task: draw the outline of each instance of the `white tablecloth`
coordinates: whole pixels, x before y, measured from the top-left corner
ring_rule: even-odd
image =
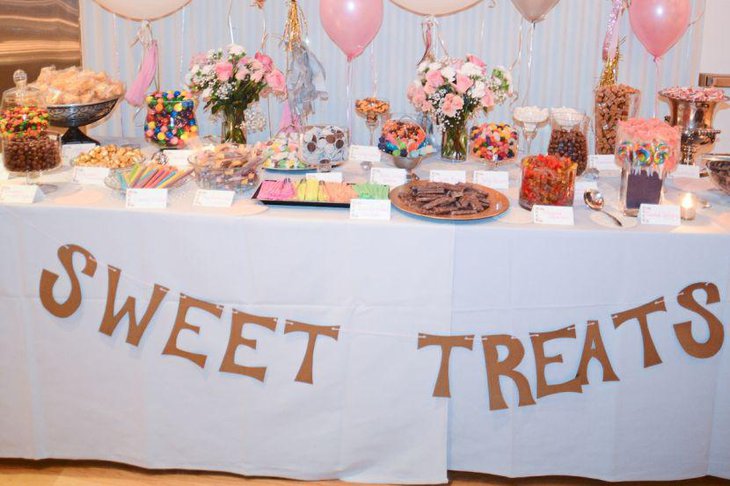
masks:
[[[726,325],[730,320],[730,208],[727,198],[709,188],[708,180],[671,182],[665,197],[676,202],[682,189],[699,190],[714,205],[680,227],[614,227],[608,218],[576,205],[576,227],[535,226],[516,203],[517,175],[513,170],[510,211],[497,220],[464,224],[433,223],[395,211],[390,222],[349,221],[345,209],[261,208],[244,199],[224,211],[192,208],[193,185],[171,196],[170,208],[156,211],[124,210],[122,198],[101,187],[80,187],[64,183],[44,201],[30,206],[0,206],[0,248],[4,257],[0,277],[0,447],[1,457],[92,459],[111,460],[153,468],[190,468],[305,479],[337,478],[368,482],[435,483],[445,481],[447,468],[515,476],[566,474],[614,480],[683,478],[710,474],[730,478],[730,353],[724,348],[706,360],[689,356],[679,344],[672,325],[692,319],[695,339],[707,338],[706,321],[677,303],[677,293],[690,284],[709,281],[719,289],[721,302],[704,305]],[[563,356],[545,369],[547,383],[566,382],[576,375],[588,322],[596,320],[618,381],[603,382],[601,364],[592,360],[582,392],[536,397],[536,369],[530,335],[575,325],[575,338],[547,341],[544,354]],[[504,334],[520,339],[526,354],[517,368],[526,378],[537,404],[518,408],[516,388],[510,378],[500,378],[507,409],[491,410],[482,337]],[[81,274],[82,258],[74,259],[83,296],[79,310],[66,320],[52,316],[39,301],[39,282],[43,268],[61,276],[53,292],[62,301],[70,290],[70,281],[56,255],[59,246],[75,243],[92,253],[98,263],[94,277]],[[131,295],[136,298],[138,320],[144,312],[155,283],[170,289],[137,347],[127,343],[126,318],[111,336],[98,332],[106,304],[108,264],[122,270],[115,310]],[[240,345],[235,355],[237,364],[267,367],[264,381],[219,371],[230,337],[233,310],[280,319],[274,331],[256,325],[245,326],[243,336],[258,341],[255,349]],[[224,307],[220,318],[198,309],[190,310],[186,320],[201,329],[179,333],[178,348],[207,356],[202,368],[185,358],[164,354],[183,293]],[[614,329],[612,315],[664,296],[667,312],[651,314],[648,324],[662,363],[644,369],[641,334],[635,320]],[[450,356],[450,398],[433,396],[441,359],[439,346],[419,347],[419,334],[474,336],[471,349],[455,347]],[[319,336],[314,352],[312,384],[295,381],[307,348],[307,333],[285,333],[286,320],[339,328],[338,338]],[[603,177],[598,183],[615,212],[617,177]],[[475,169],[475,165],[426,162],[419,173],[432,168]],[[347,181],[366,176],[355,163],[344,167]],[[49,180],[68,180],[69,170],[49,176]],[[700,290],[694,296],[703,305],[706,297]]]

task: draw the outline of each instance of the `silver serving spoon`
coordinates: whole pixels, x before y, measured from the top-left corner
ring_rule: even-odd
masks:
[[[593,210],[601,212],[607,215],[614,220],[619,227],[623,227],[622,222],[615,216],[609,213],[603,209],[605,202],[604,198],[602,194],[599,190],[595,189],[587,189],[584,194],[584,201],[589,208]]]

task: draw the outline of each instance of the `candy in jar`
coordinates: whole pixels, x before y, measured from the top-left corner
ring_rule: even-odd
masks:
[[[349,138],[346,130],[333,125],[324,125],[322,126],[313,126],[305,127],[300,146],[302,153],[302,158],[311,165],[317,164],[324,160],[328,160],[332,162],[339,162],[347,159],[349,144]]]
[[[27,106],[22,107],[17,106],[3,112],[0,116],[0,135],[2,135],[3,163],[6,169],[11,172],[25,173],[38,172],[52,169],[61,164],[60,147],[60,139],[58,135],[46,132],[48,125],[48,113],[43,109]]]
[[[198,128],[194,113],[195,101],[191,94],[186,91],[158,91],[147,96],[145,100],[147,108],[147,114],[145,124],[145,138],[153,143],[166,148],[184,148],[188,142],[198,134]]]
[[[570,158],[577,166],[577,175],[581,175],[587,167],[588,155],[587,135],[588,127],[588,119],[585,114],[573,109],[564,107],[551,110],[551,135],[548,148],[548,154],[553,155]]]
[[[548,155],[527,156],[522,161],[522,180],[520,190],[519,205],[528,210],[534,205],[572,206],[574,197],[576,170],[576,165],[570,158]]]
[[[639,107],[640,97],[640,91],[624,84],[613,84],[599,87],[595,90],[595,146],[597,154],[614,154],[618,125],[618,121],[624,121],[631,117],[635,117]]]
[[[472,127],[470,134],[470,152],[472,156],[477,159],[495,162],[499,162],[511,159],[517,156],[518,146],[518,137],[517,133],[509,124],[499,123],[485,123]]]
[[[671,126],[665,122],[655,118],[649,119],[633,118],[626,121],[619,122],[615,158],[622,171],[620,197],[621,207],[625,215],[637,217],[641,204],[660,204],[663,184],[667,174],[673,171],[676,166],[680,152],[681,128]]]

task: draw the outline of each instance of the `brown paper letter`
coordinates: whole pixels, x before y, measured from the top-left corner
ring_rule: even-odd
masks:
[[[277,322],[275,318],[262,317],[249,314],[233,309],[233,313],[231,325],[231,331],[227,348],[220,369],[221,372],[239,374],[251,377],[263,382],[265,377],[266,367],[251,367],[240,365],[235,362],[235,354],[238,347],[242,345],[256,350],[257,345],[257,341],[253,339],[249,339],[242,337],[243,329],[246,324],[256,324],[275,332]]]
[[[137,347],[145,331],[163,299],[170,290],[157,284],[154,285],[153,293],[146,310],[138,325],[136,315],[136,298],[129,296],[116,315],[114,312],[115,303],[121,271],[114,267],[108,266],[108,290],[105,311],[99,331],[111,337],[119,322],[128,314],[129,324],[126,342]]]
[[[57,302],[53,295],[53,288],[60,276],[43,268],[40,281],[39,293],[42,304],[52,315],[61,318],[68,318],[76,312],[81,304],[82,296],[80,284],[73,265],[73,257],[74,253],[79,253],[83,255],[85,259],[84,267],[81,272],[90,277],[94,276],[98,264],[92,254],[82,247],[75,245],[64,245],[57,250],[58,257],[67,274],[71,282],[71,290],[66,301],[62,303]]]
[[[304,358],[297,375],[295,381],[299,382],[313,384],[313,365],[315,345],[318,335],[322,335],[330,337],[337,341],[339,336],[339,326],[319,326],[302,323],[294,321],[286,321],[284,333],[304,332],[309,335],[307,347]]]
[[[575,325],[557,330],[539,333],[531,333],[531,338],[536,365],[537,385],[537,399],[554,394],[571,392],[576,393],[582,393],[581,379],[578,376],[566,382],[555,384],[548,384],[545,375],[546,366],[552,363],[562,363],[563,359],[561,354],[550,356],[545,356],[544,346],[545,342],[556,339],[567,338],[576,339]]]
[[[527,378],[515,369],[521,362],[525,353],[524,348],[520,340],[510,335],[490,335],[482,337],[489,392],[490,410],[499,410],[509,408],[503,396],[500,383],[500,376],[506,376],[512,379],[517,386],[519,399],[518,406],[526,406],[535,404]],[[498,345],[507,347],[508,353],[503,361],[499,361]]]
[[[184,294],[181,294],[178,310],[175,322],[168,340],[162,354],[177,356],[188,359],[200,367],[204,368],[207,356],[182,350],[177,345],[177,339],[181,331],[187,329],[199,335],[200,327],[189,324],[186,320],[187,313],[190,308],[199,308],[219,318],[221,317],[223,309],[222,306],[193,298]]]
[[[644,351],[644,367],[646,368],[663,363],[654,344],[648,325],[648,315],[655,312],[665,312],[666,308],[664,298],[662,297],[651,302],[635,308],[615,314],[612,317],[615,328],[632,319],[636,319],[639,323],[642,339]]]
[[[451,351],[455,346],[472,350],[473,346],[474,335],[450,336],[443,336],[423,334],[419,334],[418,339],[418,349],[429,346],[439,346],[442,348],[441,355],[441,361],[437,378],[433,393],[433,397],[450,397],[449,374],[449,367]]]
[[[686,287],[678,294],[677,301],[683,307],[698,314],[707,322],[709,330],[709,336],[706,342],[700,343],[693,338],[691,330],[693,321],[682,322],[674,325],[675,333],[683,349],[691,356],[705,359],[714,356],[722,348],[724,340],[724,330],[722,322],[712,313],[696,301],[693,295],[695,290],[704,290],[707,296],[705,304],[714,304],[720,302],[720,295],[717,286],[712,283],[696,283]]]
[[[602,338],[598,321],[588,321],[585,340],[580,363],[576,377],[580,380],[580,385],[586,385],[589,383],[587,375],[588,365],[592,359],[597,359],[601,364],[603,371],[603,382],[614,381],[620,381],[613,369],[604,345]]]

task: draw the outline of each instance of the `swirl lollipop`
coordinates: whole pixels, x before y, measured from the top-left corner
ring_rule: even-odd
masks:
[[[629,141],[623,141],[619,146],[617,150],[616,157],[618,162],[622,165],[627,162],[631,162],[631,158],[634,151],[634,144]]]
[[[654,147],[654,163],[659,166],[664,165],[668,158],[670,154],[670,149],[667,143],[661,142],[657,142]]]
[[[634,152],[634,159],[637,164],[641,167],[649,167],[652,163],[652,144],[643,144],[637,148]]]

